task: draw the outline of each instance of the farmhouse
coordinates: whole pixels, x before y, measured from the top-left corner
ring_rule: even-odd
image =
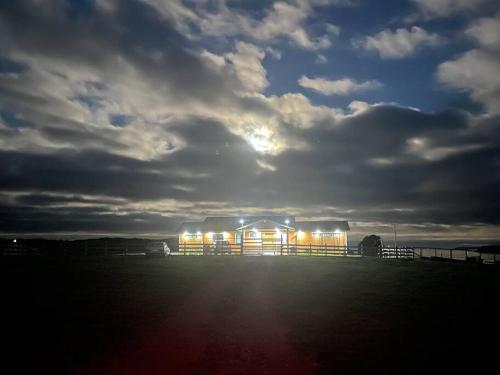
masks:
[[[244,217],[207,217],[204,221],[183,223],[178,230],[179,238],[179,251],[186,253],[230,253],[251,254],[288,255],[303,251],[320,252],[327,249],[340,251],[344,251],[347,247],[347,232],[350,228],[347,221],[296,221],[294,216],[248,216]]]

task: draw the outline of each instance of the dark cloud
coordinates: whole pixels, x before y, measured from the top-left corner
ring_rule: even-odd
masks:
[[[366,113],[336,126],[323,125],[300,132],[311,147],[306,151],[286,151],[274,157],[268,156],[265,161],[276,167],[276,171],[263,170],[256,162],[261,157],[241,138],[231,133],[222,124],[194,119],[170,127],[185,144],[181,149],[157,161],[144,161],[98,152],[78,152],[62,151],[51,155],[1,153],[1,185],[8,191],[27,192],[48,191],[66,195],[59,197],[33,193],[14,200],[11,207],[37,207],[44,212],[49,209],[57,217],[59,211],[81,212],[80,208],[60,208],[67,204],[87,203],[96,206],[110,218],[114,210],[128,212],[130,203],[159,200],[170,199],[194,203],[192,207],[180,207],[177,216],[189,214],[200,215],[205,210],[217,210],[217,206],[200,208],[206,202],[220,202],[220,208],[232,207],[236,210],[250,207],[263,210],[285,207],[300,207],[304,214],[340,215],[348,210],[351,220],[451,224],[478,223],[499,224],[497,191],[500,187],[500,151],[492,141],[498,131],[492,127],[482,135],[471,129],[463,117],[456,113],[430,115],[390,106],[374,108]],[[425,160],[425,150],[409,154],[408,140],[416,137],[431,139],[431,146],[463,147],[468,137],[474,144],[481,140],[482,148],[441,156],[436,160]],[[392,158],[392,164],[370,164],[372,158]],[[78,198],[83,195],[109,197],[100,199]],[[27,214],[37,213],[35,208]],[[50,208],[57,203],[58,209]]]

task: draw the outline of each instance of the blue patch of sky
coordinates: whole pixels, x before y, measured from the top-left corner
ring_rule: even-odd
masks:
[[[381,59],[376,52],[369,52],[353,48],[351,40],[378,33],[386,28],[395,29],[401,27],[409,28],[413,24],[406,24],[401,20],[413,11],[413,7],[405,2],[392,0],[381,2],[366,2],[354,7],[330,7],[319,13],[313,22],[313,26],[327,22],[341,27],[341,36],[332,39],[333,45],[330,49],[317,51],[306,51],[284,45],[276,46],[284,52],[280,62],[269,58],[264,61],[270,83],[266,93],[280,95],[289,92],[300,92],[309,97],[313,103],[338,107],[345,107],[353,100],[361,100],[369,102],[396,102],[402,105],[417,107],[426,111],[434,111],[457,106],[469,109],[474,107],[465,93],[449,89],[437,82],[435,73],[438,65],[471,48],[471,41],[461,36],[460,32],[467,24],[464,19],[456,18],[437,21],[430,21],[425,25],[419,25],[430,32],[436,32],[448,38],[448,42],[438,47],[423,47],[418,49],[414,55],[400,59]],[[360,81],[376,79],[384,84],[383,88],[341,96],[325,96],[299,86],[297,81],[303,74],[311,78],[320,77],[335,80],[347,77]],[[317,53],[323,54],[329,61],[324,64],[316,63]]]
[[[77,101],[81,104],[85,105],[86,106],[91,110],[96,110],[102,107],[102,106],[101,102],[102,98],[96,96],[86,95],[80,95],[72,98],[70,99],[76,101]]]
[[[15,61],[6,57],[0,56],[0,73],[7,74],[19,74],[23,73],[29,69],[29,66],[26,64],[18,62]]]
[[[172,142],[167,142],[165,146],[165,150],[167,151],[171,151],[175,149],[176,148],[175,144],[171,143]]]
[[[23,118],[20,114],[6,109],[0,109],[0,117],[2,121],[8,128],[13,129],[17,129],[27,127],[31,125],[25,120]]]
[[[134,118],[134,116],[127,115],[123,114],[110,114],[109,117],[110,124],[117,127],[124,127],[128,125]]]

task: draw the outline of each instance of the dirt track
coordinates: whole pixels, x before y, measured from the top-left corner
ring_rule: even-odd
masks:
[[[142,373],[251,374],[312,374],[317,370],[311,354],[294,349],[289,336],[289,329],[278,315],[269,278],[269,265],[264,264],[249,271],[240,267],[226,268],[212,279],[201,285],[192,296],[161,324],[153,330],[145,333],[143,337],[135,338],[126,352],[103,356],[94,362],[86,372],[93,373],[135,374]]]

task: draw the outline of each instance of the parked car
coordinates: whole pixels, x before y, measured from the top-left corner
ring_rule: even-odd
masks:
[[[225,253],[230,254],[231,252],[231,247],[229,241],[225,240],[217,240],[212,246],[212,252],[216,254],[223,254]]]
[[[146,256],[157,257],[164,257],[171,254],[169,253],[171,252],[166,242],[162,241],[157,241],[149,243],[146,247],[146,251],[145,249]]]

